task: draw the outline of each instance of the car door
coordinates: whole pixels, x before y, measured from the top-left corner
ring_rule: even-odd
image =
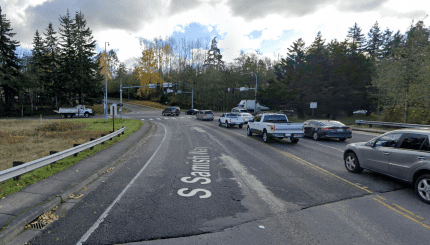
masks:
[[[424,164],[430,160],[430,154],[425,150],[429,149],[428,145],[429,140],[427,135],[423,134],[415,133],[408,133],[401,138],[401,142],[396,150],[390,154],[389,167],[389,174],[397,178],[408,181],[411,175],[413,169],[419,166]]]
[[[396,150],[395,146],[396,146],[399,140],[402,135],[402,133],[395,132],[397,133],[390,133],[382,136],[376,139],[372,145],[365,146],[360,149],[361,160],[360,158],[362,167],[375,171],[383,173],[388,173],[388,168],[390,156]]]

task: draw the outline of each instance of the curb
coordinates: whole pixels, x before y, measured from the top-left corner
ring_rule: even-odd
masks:
[[[121,163],[121,159],[127,157],[132,150],[141,142],[145,139],[149,137],[154,132],[156,128],[156,124],[150,123],[153,125],[148,132],[140,139],[131,146],[129,147],[127,151],[119,155],[108,163],[103,167],[94,173],[94,172],[82,180],[77,184],[71,187],[62,193],[58,194],[52,199],[46,202],[30,208],[25,211],[17,216],[13,218],[7,226],[7,228],[0,232],[0,244],[3,245],[13,241],[17,237],[25,230],[25,225],[26,225],[44,213],[50,211],[55,207],[65,202],[70,199],[69,197],[70,195],[80,191],[90,184],[98,179],[104,175],[103,172],[107,170],[111,167]]]

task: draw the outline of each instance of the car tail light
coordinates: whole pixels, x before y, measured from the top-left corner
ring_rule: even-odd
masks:
[[[345,130],[350,131],[351,131],[351,128],[348,128]]]
[[[204,116],[207,116],[205,113]]]
[[[304,131],[305,126],[303,124],[302,130]]]
[[[326,131],[330,131],[334,129],[329,128],[322,128],[321,130]]]
[[[228,121],[231,122],[231,119]]]

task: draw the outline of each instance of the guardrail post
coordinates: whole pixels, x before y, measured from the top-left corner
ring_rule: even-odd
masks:
[[[13,163],[13,167],[15,167],[23,164],[25,162],[19,161],[14,161]],[[13,181],[14,179],[15,181],[20,180],[21,176],[20,174],[19,176],[13,177]]]
[[[122,131],[123,136],[124,134],[124,132],[126,131]],[[122,126],[122,128],[125,128],[125,126]]]
[[[115,131],[109,131],[109,133],[113,133]],[[114,139],[112,138],[108,139],[110,140]]]
[[[95,138],[90,138],[90,142],[91,141],[95,140]],[[90,150],[93,150],[94,148],[94,146],[90,147]]]
[[[369,124],[369,128],[372,128],[372,124]]]
[[[58,153],[58,151],[50,151],[50,153],[48,154],[52,155]],[[53,164],[58,163],[56,161],[51,164]]]
[[[101,138],[102,137],[106,136],[106,134],[101,134]],[[105,144],[104,140],[101,144]]]
[[[79,146],[81,144],[73,144],[73,147]],[[74,156],[77,157],[78,155],[78,153],[75,153]]]

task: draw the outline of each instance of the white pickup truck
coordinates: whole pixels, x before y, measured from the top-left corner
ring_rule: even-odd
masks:
[[[270,138],[275,137],[280,139],[285,138],[289,138],[292,143],[297,143],[300,138],[304,137],[303,123],[290,123],[286,115],[284,114],[280,114],[264,113],[256,116],[253,121],[248,122],[247,133],[248,136],[252,136],[253,133],[260,134],[263,136],[263,141],[267,144],[270,140]]]
[[[59,108],[59,111],[55,110],[53,111],[59,114],[60,114],[61,118],[71,118],[75,116],[78,117],[82,116],[87,118],[91,115],[92,116],[94,116],[92,109],[88,109],[83,105],[78,105],[78,106],[71,108]]]
[[[238,125],[240,129],[241,128],[242,128],[244,124],[244,119],[240,117],[239,117],[237,113],[224,113],[219,119],[219,126],[222,126],[222,124],[225,124],[226,129],[227,128],[234,125]]]

